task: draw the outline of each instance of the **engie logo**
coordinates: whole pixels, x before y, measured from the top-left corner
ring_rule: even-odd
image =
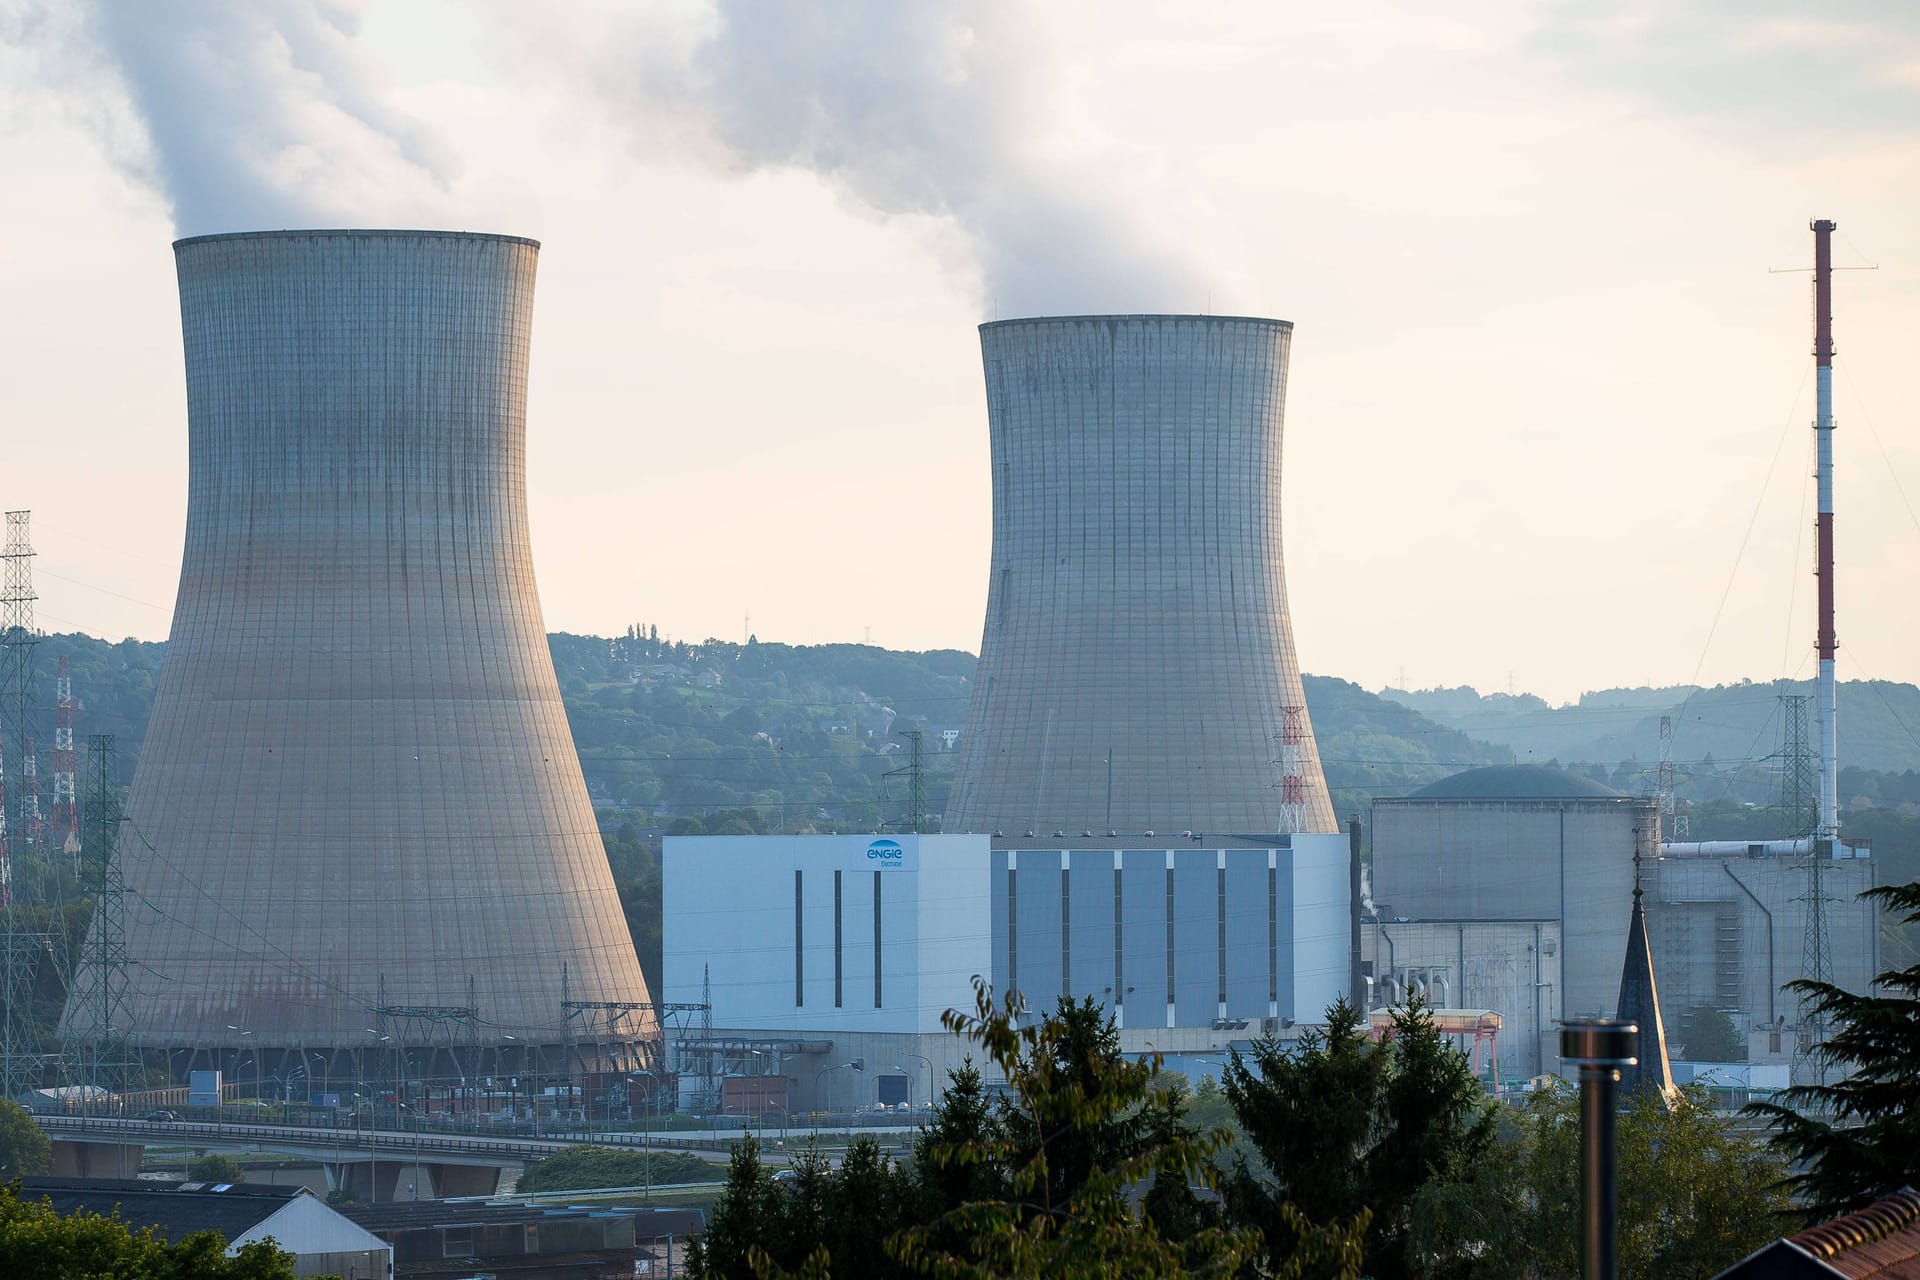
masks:
[[[871,842],[866,851],[866,860],[877,869],[899,868],[904,866],[904,849],[898,842],[888,839],[879,839]]]

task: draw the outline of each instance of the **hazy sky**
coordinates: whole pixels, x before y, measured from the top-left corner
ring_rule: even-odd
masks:
[[[1083,310],[1241,311],[1295,322],[1286,451],[1287,570],[1303,666],[1366,684],[1514,686],[1563,700],[1602,686],[1811,673],[1811,387],[1807,278],[1767,270],[1810,262],[1809,217],[1838,219],[1840,275],[1836,290],[1841,673],[1920,681],[1920,358],[1920,7],[1902,3],[1661,3],[1425,5],[690,3],[526,6],[522,4],[0,0],[0,506],[34,510],[43,627],[164,638],[185,518],[185,407],[171,241],[176,234],[290,225],[427,225],[531,235],[543,241],[529,412],[534,543],[548,627],[605,634],[644,621],[677,638],[759,637],[976,649],[984,605],[990,510],[976,322],[993,316]]]

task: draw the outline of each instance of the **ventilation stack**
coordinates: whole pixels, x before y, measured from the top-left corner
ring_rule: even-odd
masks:
[[[1094,832],[1335,833],[1338,829],[1311,735],[1287,607],[1281,544],[1281,446],[1290,323],[1265,319],[1198,316],[1094,316],[1009,320],[981,326],[992,459],[993,530],[989,596],[980,660],[944,830],[951,832]]]
[[[303,231],[197,237],[176,243],[187,379],[190,492],[183,569],[161,681],[117,846],[130,901],[124,929],[141,1048],[206,1051],[233,1068],[238,1051],[426,1050],[427,1025],[464,1047],[526,1055],[570,1038],[564,1001],[649,1001],[571,740],[536,594],[525,501],[525,394],[537,243],[505,236],[405,231]]]

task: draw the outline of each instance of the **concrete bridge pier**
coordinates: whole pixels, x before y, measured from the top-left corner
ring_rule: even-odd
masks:
[[[394,1200],[403,1161],[383,1160],[375,1163],[363,1159],[356,1161],[322,1162],[329,1191],[342,1191],[356,1203],[387,1202]]]
[[[144,1156],[144,1145],[68,1141],[55,1138],[52,1142],[52,1176],[135,1179],[140,1173]]]
[[[491,1196],[499,1191],[503,1170],[495,1166],[443,1163],[426,1165],[437,1197]]]
[[[322,1162],[329,1190],[343,1190],[357,1202],[405,1200],[494,1195],[498,1190],[503,1170],[492,1166],[428,1162],[382,1157],[375,1162],[362,1159],[356,1161]]]

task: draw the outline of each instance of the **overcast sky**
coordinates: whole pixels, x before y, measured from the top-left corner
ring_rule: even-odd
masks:
[[[746,3],[542,6],[405,3],[0,0],[0,506],[34,510],[42,627],[163,639],[176,581],[185,504],[185,406],[171,240],[176,234],[289,225],[426,225],[530,235],[543,241],[529,409],[534,546],[548,628],[606,634],[643,621],[676,638],[760,638],[977,649],[991,522],[977,322],[1045,310],[1237,311],[1294,321],[1284,505],[1293,622],[1304,668],[1365,684],[1513,686],[1562,701],[1605,686],[1811,674],[1811,315],[1805,278],[1812,216],[1838,219],[1840,276],[1836,284],[1841,675],[1920,680],[1920,357],[1920,8],[1907,4],[1652,3],[1596,4],[1348,5]]]

